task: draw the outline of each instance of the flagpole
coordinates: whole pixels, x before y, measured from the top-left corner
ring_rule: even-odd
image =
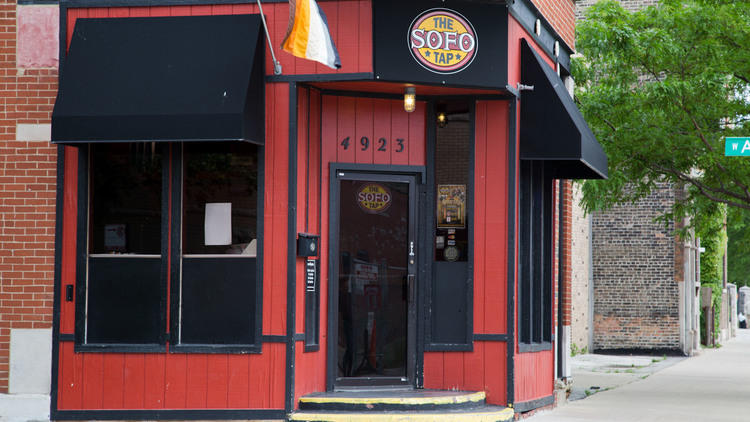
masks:
[[[256,0],[259,7],[260,15],[263,25],[268,43],[269,48],[271,52],[273,65],[274,65],[274,74],[278,75],[282,74],[282,67],[276,58],[274,52],[267,26],[265,18],[260,0]]]

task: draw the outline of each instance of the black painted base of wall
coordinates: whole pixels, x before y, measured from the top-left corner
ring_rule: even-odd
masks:
[[[287,415],[283,409],[247,409],[213,410],[199,409],[201,410],[74,410],[52,411],[50,420],[214,420],[218,419],[223,420],[268,420],[273,419],[286,420]]]
[[[552,405],[554,402],[554,394],[549,396],[534,400],[523,402],[516,402],[513,407],[516,413],[522,413],[530,411],[544,407]]]
[[[594,349],[591,353],[614,355],[623,355],[646,356],[677,356],[682,357],[686,356],[682,350],[674,348],[659,348],[655,349],[639,348],[619,348],[615,349]]]

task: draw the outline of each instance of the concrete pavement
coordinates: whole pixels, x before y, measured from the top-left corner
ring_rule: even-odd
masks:
[[[738,330],[738,337],[727,342],[720,349],[704,349],[699,356],[680,361],[647,377],[589,397],[584,400],[575,401],[547,412],[540,413],[528,419],[533,422],[614,421],[702,421],[750,421],[750,330]]]
[[[616,388],[629,383],[641,380],[654,373],[686,359],[686,357],[664,356],[645,356],[585,354],[571,357],[572,385],[568,401],[580,400],[594,394]]]

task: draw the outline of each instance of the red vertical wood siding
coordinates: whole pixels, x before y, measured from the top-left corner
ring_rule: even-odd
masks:
[[[508,146],[508,101],[477,101],[476,106],[475,127],[474,226],[474,332],[484,334],[507,334],[507,268]],[[506,378],[507,348],[506,343],[475,341],[473,352],[425,352],[424,382],[426,388],[486,391],[488,403],[501,405],[507,402]]]
[[[520,63],[521,39],[524,39],[539,52],[540,55],[553,69],[555,64],[553,60],[549,58],[545,52],[538,46],[533,38],[514,17],[509,15],[508,18],[508,79],[509,85],[515,87],[519,81],[522,83],[520,75]]]
[[[514,361],[515,395],[515,402],[523,402],[553,395],[555,377],[554,370],[554,351],[547,351],[531,353],[519,353],[517,348]],[[520,69],[521,39],[526,39],[529,44],[537,50],[548,65],[554,68],[554,62],[540,49],[531,36],[520,24],[516,19],[509,15],[508,22],[508,53],[508,66],[509,84],[513,86],[522,81],[520,75]],[[518,293],[516,284],[516,311],[518,308]],[[552,316],[556,315],[555,307],[553,302]],[[553,281],[553,295],[556,284],[556,277]],[[524,103],[520,102],[518,116]],[[518,118],[516,127],[520,128],[520,118]],[[554,262],[552,267],[556,270],[557,266]],[[516,312],[516,326],[518,313]],[[516,345],[517,343],[517,329],[516,331]]]
[[[92,409],[117,409],[284,408],[285,374],[285,344],[263,344],[261,354],[240,355],[75,353],[72,342],[61,342],[59,358],[58,405],[59,410]],[[264,222],[263,335],[286,335],[286,247],[288,192],[288,144],[289,96],[288,83],[266,85],[266,128]],[[66,147],[63,217],[62,285],[76,283],[76,245],[78,148]],[[70,42],[76,18],[83,17],[172,16],[210,14],[257,13],[256,5],[220,5],[216,6],[188,6],[76,9],[68,9],[66,39]],[[63,334],[73,334],[75,320],[74,303],[62,301],[61,306],[60,327]],[[271,10],[284,9],[283,14],[287,14],[287,4],[270,4]]]
[[[309,60],[299,59],[284,51],[280,47],[288,26],[289,16],[289,6],[287,2],[271,3],[264,4],[263,8],[275,54],[282,66],[284,75],[359,73],[373,73],[372,8],[372,0],[342,0],[334,2],[318,2],[321,8],[327,16],[328,23],[332,38],[339,51],[342,67],[336,70]],[[211,15],[246,14],[259,14],[257,4],[240,4],[238,5],[208,5],[186,6],[87,8],[69,8],[67,18],[67,38],[68,46],[71,39],[76,19],[90,17],[125,17]],[[266,75],[274,75],[270,52],[266,52]],[[264,36],[263,42],[268,46]]]
[[[321,96],[318,90],[300,89],[298,100],[298,209],[297,225],[300,231],[306,226],[308,232],[321,235],[320,256],[321,267],[320,272],[321,306],[320,321],[320,349],[316,352],[304,352],[304,341],[297,342],[296,359],[295,394],[297,398],[312,392],[325,390],[326,374],[327,320],[329,224],[329,201],[330,163],[336,163],[425,165],[425,104],[419,101],[416,112],[410,113],[405,112],[401,101],[380,99],[331,96]],[[298,261],[297,274],[297,332],[304,330],[304,271]],[[396,133],[404,139],[402,151],[397,153]],[[384,151],[378,151],[380,137],[385,140]],[[346,149],[341,141],[347,137],[349,143]],[[367,138],[367,149],[363,147],[362,138]]]

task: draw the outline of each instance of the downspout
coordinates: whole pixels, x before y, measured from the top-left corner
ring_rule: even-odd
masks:
[[[564,355],[565,350],[564,345],[563,320],[564,300],[563,281],[564,283],[564,258],[565,254],[564,235],[564,209],[565,187],[564,181],[560,178],[559,183],[558,220],[558,307],[557,311],[558,315],[557,322],[556,338],[557,348],[557,378],[562,379],[564,375]]]

